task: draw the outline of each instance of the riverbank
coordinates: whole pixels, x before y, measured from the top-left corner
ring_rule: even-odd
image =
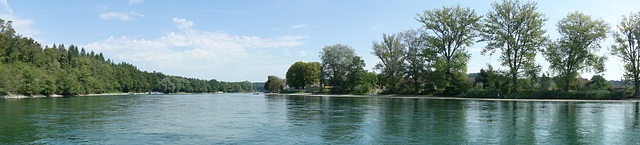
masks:
[[[41,98],[56,97],[75,96],[102,96],[121,95],[137,95],[148,94],[146,93],[105,93],[103,94],[89,94],[71,95],[60,95],[56,94],[48,95],[14,95],[16,94],[8,95],[0,95],[0,99],[16,99],[35,98]]]
[[[31,98],[39,98],[56,97],[63,97],[63,95],[58,95],[55,94],[51,95],[0,95],[0,99],[14,99]]]
[[[411,98],[428,99],[451,100],[468,100],[491,101],[524,101],[547,102],[640,102],[640,98],[633,98],[621,100],[589,100],[567,99],[510,99],[488,98],[474,98],[452,97],[443,97],[424,95],[399,95],[395,94],[387,95],[345,95],[323,94],[312,94],[308,93],[300,94],[287,94],[271,93],[270,93],[264,95],[279,95],[298,96],[302,96],[325,97],[351,97],[374,98]]]

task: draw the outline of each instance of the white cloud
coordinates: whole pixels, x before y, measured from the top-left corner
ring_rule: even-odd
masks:
[[[0,0],[0,8],[2,9],[0,12],[0,19],[4,19],[6,24],[8,20],[9,21],[13,21],[11,26],[15,29],[18,34],[28,37],[32,37],[33,38],[37,40],[34,36],[41,33],[39,30],[32,28],[32,25],[35,21],[31,19],[24,19],[13,15],[13,11],[10,6],[7,2],[7,0]]]
[[[145,17],[145,15],[138,13],[137,13],[133,11],[131,11],[130,14],[134,16],[141,17]]]
[[[99,15],[101,19],[109,20],[112,19],[119,19],[123,21],[133,20],[133,17],[132,17],[125,13],[115,12],[109,12],[107,13],[103,13]]]
[[[145,1],[143,0],[129,0],[129,6],[131,6],[141,4]]]
[[[0,7],[6,12],[10,15],[14,14],[13,13],[13,11],[9,5],[7,1],[8,0],[0,0]]]
[[[38,30],[31,27],[33,26],[31,26],[34,22],[34,20],[28,19],[22,19],[12,15],[2,14],[0,14],[0,18],[4,19],[6,24],[7,21],[13,21],[12,24],[12,26],[16,31],[18,33],[21,35],[34,38],[33,37],[36,35],[41,33],[42,32]]]
[[[373,26],[371,30],[373,31],[377,30],[383,26],[384,25],[377,24]]]
[[[305,51],[299,51],[301,57],[302,56],[307,56],[307,52]]]
[[[238,36],[219,31],[210,31],[198,30],[193,28],[194,22],[180,18],[173,18],[173,21],[181,31],[179,32],[171,32],[164,36],[158,38],[146,39],[139,39],[126,36],[118,37],[114,37],[80,46],[92,51],[101,52],[117,61],[125,61],[134,64],[143,70],[155,70],[169,74],[207,79],[215,76],[218,77],[226,75],[236,75],[240,73],[262,73],[259,71],[246,71],[245,67],[253,68],[254,67],[268,66],[264,60],[264,56],[256,54],[251,54],[257,49],[275,48],[299,46],[305,44],[299,40],[309,38],[305,36],[285,36],[269,38],[263,38],[255,36]],[[228,76],[225,79],[236,79]]]
[[[309,26],[305,24],[297,24],[299,25],[294,25],[289,28],[294,29],[296,29],[305,28]]]
[[[189,21],[185,19],[182,19],[174,17],[173,20],[174,23],[177,23],[177,27],[182,30],[186,30],[191,29],[192,25],[193,27],[193,22]]]
[[[108,20],[115,19],[119,19],[122,21],[126,21],[133,20],[136,18],[132,16],[140,17],[144,17],[144,15],[132,11],[129,13],[115,12],[111,12],[99,14],[100,18],[103,19]]]

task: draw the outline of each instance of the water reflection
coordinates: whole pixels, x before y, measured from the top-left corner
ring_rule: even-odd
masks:
[[[640,140],[640,103],[538,102],[451,100],[436,100],[420,98],[357,98],[290,96],[258,96],[250,94],[197,94],[189,95],[82,97],[27,99],[8,99],[0,100],[0,144],[183,144],[637,144]]]
[[[289,96],[287,98],[287,117],[293,126],[306,126],[310,127],[319,133],[318,135],[322,138],[324,143],[345,143],[349,144],[358,143],[360,139],[365,138],[361,132],[364,124],[363,121],[365,114],[363,106],[367,104],[364,98],[359,99],[347,98],[315,97]],[[312,131],[301,127],[297,128],[306,131]]]
[[[640,103],[590,103],[568,102],[536,102],[436,100],[413,98],[343,98],[287,96],[287,118],[291,124],[307,131],[317,131],[325,143],[373,143],[404,144],[423,143],[466,144],[470,143],[477,144],[591,144],[616,143],[630,143],[638,141],[634,136],[638,134]]]
[[[116,105],[117,100],[93,97],[71,97],[69,98],[49,98],[27,99],[8,99],[0,100],[0,125],[0,141],[7,143],[17,143],[21,144],[44,143],[55,141],[62,143],[77,143],[93,141],[99,140],[93,137],[81,136],[84,134],[102,134],[101,130],[94,130],[102,125],[109,124],[111,120],[102,119],[111,116],[122,115],[123,111],[119,110],[128,105]]]

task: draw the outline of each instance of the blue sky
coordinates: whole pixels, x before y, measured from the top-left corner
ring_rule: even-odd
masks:
[[[268,0],[252,1],[244,0],[222,1],[208,1],[120,0],[96,1],[58,0],[54,1],[16,0],[0,0],[0,19],[14,21],[13,26],[21,35],[31,37],[45,45],[57,44],[78,45],[90,51],[101,52],[107,57],[117,62],[123,61],[136,65],[140,69],[146,71],[158,71],[167,74],[203,79],[214,79],[226,81],[241,81],[264,82],[269,74],[284,77],[289,66],[297,61],[320,61],[318,56],[322,47],[339,43],[351,46],[365,61],[367,70],[372,71],[378,60],[371,52],[372,41],[381,41],[383,33],[390,34],[421,27],[420,23],[415,20],[416,14],[428,10],[459,4],[464,7],[470,7],[483,16],[494,1],[450,1],[401,0],[396,1],[380,0],[311,0],[307,1],[287,0]],[[544,28],[552,39],[558,39],[556,23],[570,12],[577,11],[605,20],[613,29],[623,15],[627,15],[633,11],[640,11],[640,1],[610,0],[571,0],[565,1],[547,0],[538,2],[538,11],[546,15],[549,19]],[[499,68],[498,54],[482,56],[478,51],[486,44],[478,43],[468,48],[472,56],[467,72],[477,72],[488,64]],[[611,80],[619,80],[623,74],[621,60],[614,56],[610,56],[606,64],[605,78]],[[610,37],[602,44],[601,55],[610,53],[608,47],[614,44]],[[543,72],[547,72],[547,64],[542,55],[538,55],[537,62],[543,65]],[[590,78],[593,73],[583,73],[581,77]]]

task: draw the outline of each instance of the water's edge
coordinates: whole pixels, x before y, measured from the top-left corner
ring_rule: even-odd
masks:
[[[636,98],[621,100],[590,100],[568,99],[511,99],[489,98],[474,98],[452,97],[442,97],[438,96],[420,95],[399,95],[395,94],[387,95],[346,95],[324,94],[312,94],[308,93],[302,94],[286,94],[272,93],[268,93],[264,95],[274,95],[297,96],[301,96],[324,97],[354,97],[354,98],[358,97],[369,98],[419,98],[426,99],[449,100],[468,100],[491,101],[523,101],[546,102],[640,102],[640,99]]]

